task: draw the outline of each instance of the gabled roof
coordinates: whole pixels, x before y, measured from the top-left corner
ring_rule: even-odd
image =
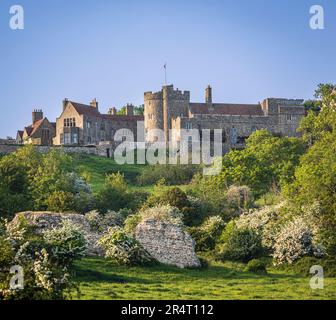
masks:
[[[40,120],[39,120],[34,123],[33,125],[27,127],[26,126],[24,131],[27,133],[28,137],[32,136],[39,128],[46,119],[48,122],[47,118],[45,118]]]
[[[190,103],[190,112],[193,114],[207,115],[205,114],[214,115],[238,115],[259,116],[263,116],[264,113],[260,104],[215,104],[217,103],[212,104],[212,108],[209,108],[209,105],[205,103]]]
[[[91,106],[71,101],[68,102],[72,105],[79,115],[84,115],[93,116],[107,120],[124,121],[139,121],[144,120],[144,116],[139,116],[135,115],[131,116],[123,115],[117,115],[101,114],[98,109]]]
[[[92,107],[92,106],[79,103],[71,101],[68,102],[71,103],[71,104],[75,109],[79,115],[83,115],[84,114],[94,116],[100,116],[100,113],[97,108]]]
[[[17,135],[18,136],[22,139],[24,131],[20,130],[18,130]]]

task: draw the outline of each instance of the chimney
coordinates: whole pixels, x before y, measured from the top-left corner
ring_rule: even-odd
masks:
[[[114,106],[113,108],[110,108],[108,112],[109,115],[113,115],[113,116],[117,115],[117,110]]]
[[[207,89],[206,87],[205,96],[205,102],[208,104],[212,104],[212,89],[210,85],[208,85]]]
[[[43,111],[40,109],[35,109],[32,113],[32,124],[34,124],[38,121],[43,119]]]
[[[134,106],[131,104],[127,104],[126,109],[126,115],[129,116],[133,116],[134,114]]]
[[[97,98],[94,99],[91,101],[90,106],[97,109],[98,111],[98,103],[96,99]]]
[[[63,112],[67,106],[67,105],[69,101],[66,97],[63,101]]]

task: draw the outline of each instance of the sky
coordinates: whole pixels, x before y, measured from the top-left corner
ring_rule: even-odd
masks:
[[[204,102],[204,90],[209,83],[213,88],[213,98],[215,102],[239,103],[256,103],[267,97],[302,98],[307,99],[312,97],[319,83],[336,83],[336,0],[173,0],[7,0],[0,0],[0,137],[15,136],[17,130],[31,124],[31,111],[36,108],[42,109],[51,122],[61,114],[63,98],[88,104],[94,98],[98,99],[100,111],[105,112],[112,106],[119,108],[128,103],[143,104],[143,93],[147,91],[159,91],[165,80],[163,66],[167,61],[167,82],[182,90],[190,90],[192,102]],[[311,5],[323,5],[325,17],[325,30],[312,30],[309,25]],[[24,30],[12,30],[9,26],[10,15],[9,10],[12,5],[21,5],[24,10]]]

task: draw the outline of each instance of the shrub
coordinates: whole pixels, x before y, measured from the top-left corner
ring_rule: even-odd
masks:
[[[152,195],[147,199],[146,206],[149,207],[159,205],[167,205],[178,208],[182,212],[183,216],[183,221],[185,225],[190,226],[199,224],[202,218],[202,212],[197,210],[197,208],[193,207],[191,202],[189,200],[188,196],[181,189],[176,187],[172,188],[162,188],[156,187]]]
[[[43,236],[45,243],[49,246],[51,254],[51,258],[59,265],[70,265],[74,260],[82,257],[85,255],[87,243],[82,231],[79,227],[67,220],[64,220],[61,227],[48,230],[44,231]]]
[[[229,205],[234,208],[239,209],[248,208],[250,207],[253,200],[252,192],[248,186],[237,186],[233,185],[228,189],[227,194],[227,200]]]
[[[187,229],[189,233],[196,242],[196,251],[204,252],[205,251],[214,250],[219,237],[221,234],[225,226],[225,224],[222,218],[218,216],[209,217],[200,227],[192,227]]]
[[[314,244],[313,234],[311,230],[305,221],[300,217],[286,223],[276,237],[274,247],[274,252],[273,256],[275,260],[276,264],[281,264],[286,263],[291,264],[300,258],[306,256],[314,256],[321,257],[325,254],[323,248],[319,246]]]
[[[219,250],[219,257],[223,260],[241,261],[245,262],[258,257],[263,253],[263,249],[261,240],[261,236],[259,235],[253,230],[246,228],[237,228],[234,222],[230,222],[226,227],[220,238],[218,250]]]
[[[128,207],[131,201],[131,195],[127,191],[127,186],[123,176],[119,173],[113,174],[107,176],[105,181],[105,185],[103,187],[99,192],[96,197],[96,205],[99,212],[104,214],[110,210],[118,211],[119,210]]]
[[[122,215],[113,211],[109,211],[104,215],[101,214],[97,211],[91,211],[85,215],[86,220],[87,220],[90,225],[91,232],[92,231],[101,233],[106,231],[109,227],[120,226],[123,224],[124,219]]]
[[[170,205],[164,206],[160,205],[155,207],[142,209],[141,211],[134,215],[130,215],[125,221],[125,230],[130,234],[134,234],[137,226],[139,224],[143,221],[152,219],[157,220],[166,221],[176,225],[182,227],[184,226],[183,221],[183,214],[176,208],[169,206]]]
[[[140,176],[137,177],[138,184],[143,185],[152,185],[158,183],[160,179],[164,178],[168,186],[169,185],[179,185],[188,184],[192,179],[195,173],[199,171],[199,166],[183,165],[158,165],[156,166],[151,166],[143,170]]]
[[[72,211],[75,206],[75,201],[74,196],[73,194],[69,192],[59,191],[55,191],[47,198],[46,202],[47,208],[49,211],[58,212],[67,212]]]
[[[31,232],[26,229],[27,224],[23,221],[18,221],[20,222],[10,229],[8,225],[0,237],[0,255],[1,259],[0,270],[0,300],[63,300],[71,297],[71,292],[78,287],[71,281],[70,273],[67,270],[67,266],[59,266],[51,257],[47,250],[48,246],[44,242],[42,237],[35,236],[32,238]],[[23,268],[24,276],[24,288],[21,290],[14,290],[9,287],[10,281],[13,275],[8,272],[13,265],[18,265]],[[37,242],[39,242],[39,248],[35,247]]]
[[[116,263],[120,265],[134,266],[150,264],[154,261],[149,254],[134,238],[129,235],[122,229],[117,227],[115,228],[110,228],[109,231],[97,242],[106,250],[105,257],[109,258]]]
[[[267,264],[265,261],[258,259],[254,259],[249,261],[246,267],[246,269],[248,272],[260,274],[267,274]]]
[[[324,275],[324,276],[329,277],[336,277],[336,260],[334,259],[321,259],[313,257],[303,257],[297,261],[292,265],[290,265],[290,270],[295,272],[304,276],[311,276],[310,270],[312,266],[317,266],[315,265],[321,266],[323,267]]]

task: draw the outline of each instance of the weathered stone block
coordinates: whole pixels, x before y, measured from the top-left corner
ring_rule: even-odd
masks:
[[[139,224],[136,229],[136,238],[142,245],[155,259],[164,264],[177,266],[181,268],[192,267],[200,267],[200,262],[195,252],[195,242],[188,233],[184,231],[179,227],[168,222],[150,219]]]

